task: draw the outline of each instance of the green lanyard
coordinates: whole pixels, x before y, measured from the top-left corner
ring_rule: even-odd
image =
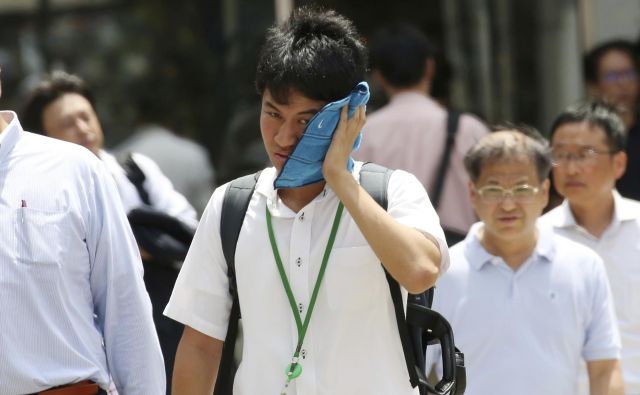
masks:
[[[271,220],[271,215],[267,206],[266,209],[266,218],[269,237],[273,253],[280,276],[295,319],[298,335],[298,342],[291,362],[286,368],[287,381],[285,385],[285,391],[288,386],[289,382],[299,376],[302,371],[302,367],[298,362],[300,353],[320,287],[339,225],[344,207],[341,201],[337,208],[331,231],[325,250],[323,258],[313,291],[306,315],[303,323],[297,308],[295,299],[285,272],[283,264],[276,243]]]

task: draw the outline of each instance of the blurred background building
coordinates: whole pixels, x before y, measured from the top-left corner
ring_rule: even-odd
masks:
[[[97,108],[105,129],[107,146],[115,146],[144,124],[159,124],[206,147],[215,166],[218,184],[262,165],[266,161],[259,135],[259,100],[252,85],[255,66],[265,29],[288,14],[292,7],[313,2],[300,0],[187,0],[180,2],[161,0],[0,0],[0,64],[2,68],[3,94],[0,107],[19,110],[25,95],[44,73],[57,68],[81,75],[90,83],[97,96]],[[313,3],[333,8],[353,19],[363,36],[368,37],[381,25],[396,20],[406,20],[420,27],[433,39],[449,62],[449,68],[441,67],[439,84],[434,94],[457,109],[473,112],[490,123],[503,121],[526,122],[546,131],[553,116],[566,105],[584,97],[581,57],[584,50],[610,37],[638,40],[640,31],[640,2],[636,0],[423,0],[390,1],[377,0],[318,0]],[[383,104],[383,94],[373,86],[372,108]]]

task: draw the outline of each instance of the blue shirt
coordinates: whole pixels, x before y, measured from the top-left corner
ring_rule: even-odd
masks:
[[[121,395],[159,395],[165,393],[164,365],[153,323],[149,299],[144,287],[140,257],[112,178],[99,159],[80,146],[23,131],[15,114],[10,112],[0,112],[9,125],[2,133],[0,147],[0,296],[0,393],[6,395],[38,392],[51,387],[91,379],[107,390],[111,378]]]

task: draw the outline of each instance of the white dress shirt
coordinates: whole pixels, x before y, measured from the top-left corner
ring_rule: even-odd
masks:
[[[278,394],[285,382],[285,368],[290,361],[297,341],[296,325],[273,256],[266,228],[265,206],[270,209],[277,244],[296,302],[300,303],[303,317],[309,303],[338,203],[336,194],[328,187],[296,214],[282,203],[273,187],[276,171],[272,167],[262,172],[249,205],[237,246],[235,261],[238,288],[243,320],[243,355],[234,383],[234,395]],[[302,373],[289,387],[288,395],[352,394],[387,395],[418,394],[411,387],[399,336],[388,284],[382,266],[349,213],[345,209],[336,237],[303,346]],[[221,206],[226,184],[216,190],[204,214],[166,310],[166,315],[216,339],[225,340],[232,300],[229,294],[226,262],[222,251],[219,230]],[[448,253],[437,215],[430,204],[424,189],[416,178],[404,171],[394,171],[388,186],[389,214],[401,223],[437,237],[441,250],[443,271],[448,267]],[[362,163],[357,161],[353,174],[358,175]]]
[[[175,190],[172,183],[162,172],[156,163],[148,157],[133,152],[132,157],[145,176],[143,187],[148,194],[150,202],[150,206],[157,210],[180,219],[184,222],[193,226],[198,226],[197,213],[185,197]],[[129,179],[125,171],[114,156],[102,149],[98,155],[104,163],[114,179],[126,213],[136,208],[143,206],[144,204],[135,186]]]
[[[23,131],[15,114],[11,112],[0,112],[9,125],[0,135],[0,285],[0,395],[12,395],[38,392],[52,387],[89,379],[108,389],[111,375],[120,395],[159,395],[165,393],[164,365],[151,314],[151,307],[142,279],[142,267],[138,251],[111,177],[100,160],[80,146]]]
[[[551,225],[556,232],[592,249],[600,255],[604,261],[611,287],[622,341],[622,365],[625,383],[625,393],[631,395],[640,395],[640,202],[622,197],[614,190],[614,213],[611,223],[599,239],[592,235],[577,223],[566,200],[562,204],[543,216],[540,220],[546,224]]]
[[[438,281],[435,293],[433,308],[447,318],[453,329],[456,346],[464,353],[467,377],[466,395],[559,395],[576,394],[581,360],[615,359],[619,357],[620,343],[611,296],[602,260],[592,251],[579,244],[559,236],[548,230],[540,230],[538,242],[533,253],[515,273],[500,257],[491,255],[483,247],[476,236],[483,223],[476,223],[471,229],[465,240],[451,248],[451,268]],[[438,345],[427,348],[428,366],[441,358]]]

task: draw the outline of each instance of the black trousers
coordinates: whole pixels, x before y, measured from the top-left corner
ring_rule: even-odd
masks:
[[[144,268],[144,282],[152,304],[153,316],[154,322],[158,336],[164,360],[167,383],[167,395],[170,394],[171,386],[172,373],[177,347],[183,331],[183,325],[163,315],[163,312],[170,298],[179,271],[172,267],[157,263],[151,262],[143,262]]]

